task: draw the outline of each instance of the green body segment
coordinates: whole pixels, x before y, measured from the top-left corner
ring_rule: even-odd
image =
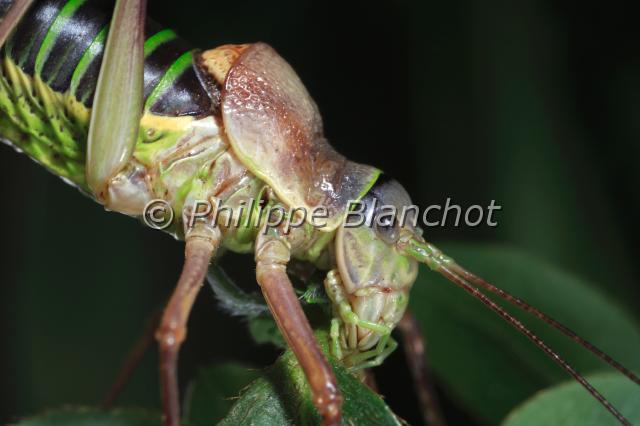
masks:
[[[190,193],[187,175],[193,180],[199,175],[198,168],[221,154],[221,146],[198,146],[206,155],[172,152],[177,144],[203,134],[210,139],[224,139],[225,150],[233,151],[235,163],[269,185],[283,206],[310,210],[306,217],[311,217],[314,209],[324,207],[328,218],[322,232],[332,233],[346,214],[349,202],[361,198],[374,184],[380,173],[376,168],[351,162],[334,150],[322,136],[322,123],[316,106],[294,71],[273,49],[261,43],[253,44],[229,71],[234,84],[221,87],[194,58],[194,54],[182,44],[173,31],[153,27],[147,24],[144,48],[144,107],[131,164],[118,164],[100,175],[101,183],[115,173],[147,174],[150,195],[171,201],[179,212]],[[102,54],[108,41],[109,16],[91,8],[96,0],[40,0],[35,4],[15,30],[0,53],[2,59],[0,96],[1,132],[5,140],[28,154],[56,174],[86,190],[95,183],[96,162],[102,152],[87,151],[87,138],[96,136],[88,130]],[[120,208],[111,204],[110,188],[100,188],[98,196],[111,209],[133,215],[142,214],[141,206],[130,203]],[[254,93],[255,105],[241,103],[244,89]],[[91,161],[92,181],[87,183],[85,161]],[[122,138],[114,129],[114,147],[120,147]],[[202,126],[196,122],[215,115],[215,121]],[[248,111],[269,111],[253,120]],[[265,91],[251,85],[262,81],[270,89]],[[265,151],[265,155],[251,154],[255,147]],[[105,114],[99,121],[101,129],[109,116]],[[77,37],[77,31],[86,31],[84,39]],[[178,162],[190,163],[190,167],[179,167]],[[130,185],[126,191],[138,190]],[[278,129],[273,134],[266,129]]]
[[[144,45],[144,57],[146,58],[152,53],[160,46],[165,43],[178,37],[174,31],[169,29],[165,29],[160,31],[147,39]]]
[[[24,152],[55,174],[89,194],[85,176],[86,141],[91,110],[69,92],[65,93],[56,92],[38,77],[30,77],[6,55],[2,60],[0,86],[0,134],[5,142]],[[179,212],[189,202],[208,199],[212,188],[216,188],[216,180],[232,171],[237,175],[247,175],[247,171],[235,158],[218,134],[212,135],[196,129],[204,128],[207,120],[190,117],[170,117],[153,114],[148,105],[140,125],[138,141],[134,153],[134,162],[144,171],[145,177],[151,184],[152,198],[163,198],[170,202],[174,211]],[[224,203],[240,212],[240,217],[233,217],[231,231],[225,234],[224,246],[236,252],[248,252],[252,250],[256,235],[265,220],[267,211],[274,203],[264,206],[258,214],[256,203],[252,209],[238,207],[242,201],[259,199],[266,186],[262,181],[250,175],[238,182],[234,191],[225,195]],[[160,96],[192,61],[191,52],[180,56],[166,74],[156,88],[159,93],[148,97]],[[326,246],[332,239],[332,232],[313,239],[304,252],[297,253],[297,257],[316,262],[324,256]],[[206,141],[196,148],[203,151],[194,156],[177,146],[199,137]],[[181,237],[181,223],[176,221],[175,226],[167,230],[176,236]],[[304,232],[310,235],[314,233],[309,224],[305,226]],[[213,130],[215,121],[209,117]]]
[[[145,106],[145,110],[149,110],[154,103],[164,94],[170,90],[177,79],[181,75],[189,68],[193,66],[193,56],[191,52],[185,52],[171,65],[147,99]]]
[[[86,190],[85,169],[87,136],[91,109],[73,95],[73,91],[77,86],[73,81],[70,90],[65,93],[56,92],[38,76],[33,77],[25,73],[9,56],[5,55],[0,66],[0,135],[3,141],[24,152],[55,174]],[[188,117],[169,117],[156,115],[148,111],[148,104],[147,111],[141,123],[136,151],[140,153],[142,159],[152,163],[155,151],[165,149],[180,138],[180,129],[170,122],[182,119],[185,123],[192,120]],[[166,91],[178,74],[174,71],[171,75],[165,77],[162,89]],[[179,65],[183,70],[186,63],[191,64],[191,53],[188,52],[180,57]],[[166,122],[165,128],[159,128]]]
[[[60,11],[51,26],[48,30],[44,39],[38,51],[35,63],[35,75],[42,75],[43,67],[45,62],[49,57],[56,41],[59,37],[64,28],[69,22],[80,6],[84,4],[87,0],[69,0]],[[64,62],[64,57],[58,60],[60,65]]]
[[[91,110],[69,93],[57,93],[39,78],[27,75],[7,55],[2,60],[0,84],[0,134],[3,140],[26,154],[66,181],[89,193],[85,177],[86,141]],[[229,164],[229,155],[226,151],[226,145],[212,138],[201,154],[190,157],[176,148],[177,142],[187,140],[184,135],[193,130],[192,125],[196,120],[191,117],[170,117],[155,115],[147,110],[141,121],[138,141],[134,154],[134,161],[143,170],[151,185],[152,197],[168,199],[175,211],[180,211],[188,199],[206,199],[210,188],[215,187],[216,169],[222,173]],[[238,232],[230,233],[226,241],[227,247],[243,252],[250,251],[258,227],[244,218],[237,219],[246,225],[237,228]],[[263,186],[257,179],[249,179],[229,198],[257,197]],[[181,67],[192,57],[183,55],[179,63]],[[169,232],[180,235],[179,222]],[[165,84],[170,85],[170,78],[166,77]]]
[[[85,150],[89,115],[90,111],[71,95],[54,92],[51,88],[38,77],[34,78],[25,74],[6,54],[2,59],[0,82],[0,133],[2,139],[25,153],[57,175],[86,190],[85,179]]]
[[[74,97],[77,97],[77,90],[81,80],[90,65],[102,51],[105,43],[108,32],[108,27],[105,26],[92,41],[90,45],[84,53],[73,74],[70,84],[69,94]],[[84,99],[80,99],[84,103],[86,103],[86,98],[87,94]]]
[[[85,167],[88,127],[98,74],[108,33],[112,9],[108,1],[86,0],[37,0],[14,29],[0,52],[0,138],[25,153],[57,175],[86,190]],[[146,25],[147,38],[144,44],[144,85],[145,113],[148,123],[151,116],[161,119],[211,115],[211,102],[194,69],[192,49],[172,31],[148,21]],[[168,134],[141,125],[137,144],[149,143],[148,134]],[[8,10],[12,0],[0,0],[3,15]],[[176,125],[169,125],[174,131]]]

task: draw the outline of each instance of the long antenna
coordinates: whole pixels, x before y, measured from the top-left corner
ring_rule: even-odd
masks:
[[[450,270],[486,290],[515,305],[555,328],[594,354],[634,382],[640,385],[640,378],[631,371],[593,344],[586,340],[564,325],[538,309],[532,306],[523,300],[514,296],[479,277],[466,270],[457,264],[448,265]]]
[[[542,350],[564,370],[568,373],[579,383],[615,417],[621,424],[631,426],[630,422],[601,394],[579,373],[535,334],[517,319],[507,312],[456,272],[454,268],[462,269],[449,257],[443,254],[438,248],[431,244],[414,238],[401,240],[398,247],[409,255],[426,264],[431,269],[439,273],[477,299],[497,314],[518,331],[523,334]],[[485,282],[488,285],[500,291],[500,289]],[[552,319],[539,311],[545,318]],[[517,298],[513,296],[513,304]],[[524,308],[525,305],[518,305]],[[509,294],[504,291],[504,295]],[[570,330],[564,327],[569,332]]]
[[[517,319],[512,316],[485,295],[477,288],[468,283],[465,279],[443,265],[435,270],[480,301],[504,319],[508,323],[531,340],[537,346],[541,349],[577,381],[595,398],[622,424],[626,426],[631,426],[630,422],[601,394],[579,373],[536,335]]]

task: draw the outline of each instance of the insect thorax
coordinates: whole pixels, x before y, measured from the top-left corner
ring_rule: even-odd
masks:
[[[221,215],[220,222],[224,227],[224,245],[230,249],[241,252],[251,252],[260,221],[255,221],[256,212],[249,209],[253,202],[268,201],[272,204],[279,203],[271,191],[266,191],[266,185],[247,170],[234,154],[221,134],[220,120],[211,115],[203,117],[183,116],[161,116],[146,110],[141,119],[138,141],[133,157],[124,169],[111,180],[106,205],[108,209],[140,218],[146,204],[155,198],[168,201],[176,214],[175,224],[168,231],[178,237],[182,236],[182,211],[184,206],[199,200],[219,200],[222,206],[235,212],[232,218]],[[91,110],[68,92],[62,93],[55,91],[38,77],[27,74],[10,57],[4,56],[0,65],[0,133],[2,141],[25,153],[62,179],[89,194],[85,178],[86,142]],[[304,229],[309,241],[300,245],[305,248],[296,252],[297,257],[317,260],[329,239],[326,235],[314,235],[314,230]],[[269,200],[264,199],[267,192],[272,196]],[[321,244],[313,244],[321,236]]]

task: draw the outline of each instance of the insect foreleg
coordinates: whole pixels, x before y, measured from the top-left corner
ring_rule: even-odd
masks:
[[[332,344],[331,349],[334,356],[339,359],[343,359],[342,349],[340,343],[340,320],[337,318],[332,318],[331,322],[330,331],[330,337]]]
[[[113,16],[97,83],[89,127],[86,170],[87,184],[100,202],[108,203],[107,189],[109,180],[124,167],[131,157],[138,137],[139,126],[143,103],[144,27],[146,0],[117,0]]]
[[[19,22],[27,10],[33,2],[33,0],[14,0],[4,18],[0,19],[0,46],[1,48],[11,32]]]
[[[177,370],[178,351],[186,336],[186,324],[195,299],[202,285],[207,272],[210,260],[220,243],[221,234],[218,228],[212,228],[199,222],[197,225],[186,234],[185,261],[181,275],[173,293],[165,310],[159,327],[156,332],[156,338],[159,343],[160,375],[164,416],[166,426],[179,426],[180,416]]]
[[[358,370],[376,367],[382,364],[382,363],[397,347],[397,342],[391,337],[389,329],[389,334],[382,335],[375,348],[371,350],[350,356],[345,360],[348,365],[353,365],[352,370]]]
[[[381,364],[384,359],[397,348],[397,343],[390,336],[392,328],[382,324],[361,319],[353,310],[346,294],[338,270],[331,270],[325,279],[325,290],[336,308],[336,313],[339,317],[332,320],[330,336],[332,340],[332,349],[334,355],[343,361],[353,369],[360,369],[373,367]],[[358,349],[358,328],[368,330],[381,336],[375,349],[348,355],[343,358],[341,346],[339,328],[340,322],[350,329],[344,343],[347,348]]]
[[[280,330],[295,354],[305,374],[311,389],[315,406],[323,417],[325,425],[338,425],[340,421],[342,400],[333,371],[320,349],[286,272],[286,266],[290,260],[291,248],[285,236],[275,229],[269,229],[266,234],[261,231],[256,242],[255,256],[256,260],[256,276],[266,300]]]

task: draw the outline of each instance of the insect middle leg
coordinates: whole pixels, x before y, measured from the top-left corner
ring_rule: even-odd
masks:
[[[285,235],[281,234],[278,229],[269,229],[266,233],[261,231],[256,242],[255,258],[256,262],[256,276],[266,300],[280,330],[296,356],[306,376],[312,392],[314,404],[322,416],[326,426],[340,424],[342,398],[332,369],[322,353],[286,272],[286,266],[290,259],[291,248]]]

